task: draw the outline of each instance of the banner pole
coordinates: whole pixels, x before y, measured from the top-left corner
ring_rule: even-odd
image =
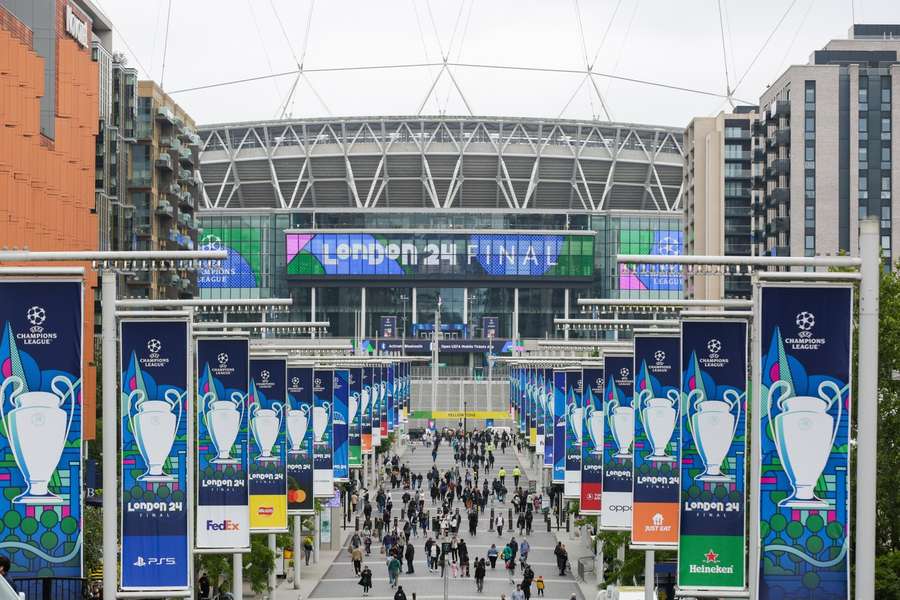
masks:
[[[647,550],[645,553],[644,578],[645,578],[644,591],[645,600],[655,600],[654,587],[655,550]]]
[[[294,568],[293,585],[293,589],[300,590],[301,562],[301,540],[302,518],[300,515],[294,515],[293,520],[292,542],[293,546],[293,564]]]
[[[117,462],[117,395],[116,372],[117,368],[116,351],[117,338],[115,313],[116,309],[117,284],[115,271],[106,269],[101,272],[101,290],[102,372],[102,410],[103,418],[102,428],[103,438],[102,442],[103,460],[102,470],[103,494],[102,498],[103,518],[103,595],[107,598],[115,598],[117,590],[118,554],[117,530],[118,526]]]
[[[271,591],[271,596],[274,600],[276,594],[277,584],[277,577],[275,567],[269,571],[268,578],[268,586]],[[268,546],[274,557],[277,551],[276,540],[276,536],[273,532],[268,535]]]
[[[240,553],[236,553],[232,555],[233,563],[233,594],[237,600],[243,598],[243,555]]]
[[[857,429],[856,564],[856,598],[874,598],[876,483],[878,395],[879,293],[880,250],[879,245],[879,223],[877,219],[870,218],[860,221],[859,240],[859,251],[862,261],[859,306],[859,349],[865,349],[866,358],[860,351],[858,368]]]

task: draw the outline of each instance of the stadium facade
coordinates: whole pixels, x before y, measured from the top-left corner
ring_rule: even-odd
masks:
[[[646,273],[616,267],[615,253],[680,254],[683,248],[682,199],[682,129],[589,121],[458,117],[372,117],[368,118],[286,120],[201,126],[200,173],[202,177],[201,247],[228,248],[231,257],[227,265],[203,270],[197,280],[202,297],[293,297],[291,320],[328,319],[333,337],[353,338],[360,335],[358,311],[364,312],[362,336],[385,348],[385,338],[421,338],[429,335],[440,298],[442,328],[454,339],[459,356],[450,351],[441,361],[451,365],[472,364],[466,354],[483,352],[486,337],[497,352],[508,351],[517,323],[519,338],[526,341],[558,336],[552,318],[575,313],[577,297],[682,297],[682,276],[668,268]]]

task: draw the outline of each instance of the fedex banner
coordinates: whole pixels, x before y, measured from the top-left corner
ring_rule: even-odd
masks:
[[[664,546],[677,546],[680,499],[680,479],[679,456],[680,444],[679,423],[681,374],[680,339],[678,335],[634,335],[634,407],[635,411],[633,500],[632,521],[632,541],[633,545]]]
[[[329,369],[316,369],[313,373],[313,419],[312,423],[314,436],[313,488],[314,496],[321,498],[333,498],[335,474],[333,469],[334,465],[334,386],[335,378],[334,371]]]
[[[0,435],[0,456],[4,457],[0,470],[0,503],[4,525],[0,553],[10,557],[15,569],[14,575],[24,577],[82,577],[82,412],[83,284],[81,279],[24,279],[2,278],[0,282],[0,317],[3,327],[0,343],[0,404],[3,425]]]
[[[354,469],[362,468],[361,421],[361,406],[363,378],[363,373],[364,369],[357,367],[349,369],[349,377],[348,381],[349,389],[349,416],[348,425],[349,431],[348,438],[349,460],[349,468]]]
[[[604,391],[604,369],[599,366],[585,366],[583,370],[583,388],[582,463],[579,513],[599,515],[601,511],[603,463],[602,458],[603,451],[604,417],[602,402]]]
[[[332,407],[333,419],[333,473],[335,482],[349,482],[349,446],[348,433],[349,411],[349,369],[335,369],[333,383],[333,403]]]
[[[761,358],[760,405],[756,423],[760,427],[761,443],[754,459],[761,461],[760,494],[760,547],[758,551],[758,592],[760,600],[788,600],[812,598],[849,599],[849,490],[850,407],[853,299],[851,286],[764,285],[757,296],[759,333],[756,337]]]
[[[619,530],[627,530],[631,529],[633,499],[632,495],[634,420],[633,389],[633,355],[605,355],[604,360],[605,385],[603,399],[603,411],[607,426],[604,431],[603,442],[603,482],[601,516],[600,524],[602,529]]]
[[[197,340],[197,368],[199,374],[197,396],[197,446],[198,490],[196,521],[198,548],[238,550],[250,547],[250,518],[248,484],[248,401],[249,341],[245,338],[211,338]]]
[[[189,540],[189,519],[194,504],[189,476],[192,466],[188,451],[189,423],[193,408],[187,401],[193,375],[189,355],[190,327],[187,319],[124,319],[120,321],[121,459],[121,586],[123,590],[142,591],[183,590],[191,586],[191,560]]]
[[[682,323],[681,502],[678,562],[678,587],[684,590],[742,590],[745,586],[745,522],[747,343],[747,323],[739,320],[684,319]]]
[[[255,358],[250,360],[250,393],[248,400],[250,415],[250,444],[249,475],[250,523],[252,532],[287,532],[287,481],[285,420],[286,392],[286,360],[282,358]]]
[[[564,496],[570,498],[580,498],[581,477],[582,437],[583,414],[582,393],[583,379],[581,369],[566,370],[565,438],[565,463]]]
[[[313,369],[309,367],[287,367],[287,396],[288,406],[286,418],[289,447],[287,454],[288,514],[313,514],[314,505],[313,484],[314,431],[313,420]]]

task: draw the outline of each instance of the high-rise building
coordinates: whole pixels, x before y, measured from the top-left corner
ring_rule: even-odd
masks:
[[[721,113],[714,117],[697,117],[690,122],[684,133],[685,164],[683,189],[685,213],[685,253],[695,255],[749,256],[751,252],[751,198],[752,192],[751,149],[751,126],[757,116],[756,107],[739,105],[730,113]],[[698,299],[747,298],[751,295],[749,279],[744,277],[696,277],[687,274],[685,290],[686,297]]]
[[[854,25],[848,39],[833,40],[812,54],[807,65],[790,66],[760,97],[760,122],[753,128],[760,149],[753,154],[763,176],[754,182],[761,190],[754,202],[754,243],[757,254],[773,255],[814,256],[857,251],[858,219],[876,215],[881,221],[881,245],[885,260],[894,261],[900,244],[900,188],[900,170],[894,158],[900,150],[900,142],[891,132],[900,119],[900,25]]]
[[[61,0],[0,0],[0,109],[0,238],[3,246],[38,251],[97,250],[99,228],[95,208],[94,182],[95,139],[98,119],[98,68],[91,55],[94,25],[91,16],[78,4]],[[86,439],[93,439],[95,431],[96,374],[93,365],[93,311],[86,310],[84,316],[82,398],[83,433]],[[92,306],[96,284],[96,273],[86,264],[85,306]]]

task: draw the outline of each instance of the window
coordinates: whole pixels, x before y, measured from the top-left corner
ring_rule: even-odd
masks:
[[[815,190],[815,177],[810,175],[805,176],[805,190],[809,191],[811,190]]]
[[[805,249],[808,250],[814,250],[815,248],[815,236],[813,235],[806,235],[805,238]]]
[[[815,145],[807,145],[805,148],[805,161],[808,163],[814,163],[815,159]]]
[[[881,104],[887,104],[891,102],[891,76],[881,76]]]
[[[891,148],[888,146],[883,146],[881,149],[881,159],[883,163],[888,163],[891,159]]]
[[[868,123],[866,118],[862,117],[859,120],[859,133],[863,133],[868,131]]]
[[[890,176],[882,176],[881,180],[881,189],[889,191],[891,188],[891,180]]]
[[[858,100],[859,104],[867,104],[868,100],[868,79],[861,77],[859,81]]]
[[[859,163],[867,163],[868,159],[868,150],[867,146],[861,146],[859,149]],[[860,166],[861,169],[865,167]]]
[[[861,176],[859,180],[859,190],[863,191],[868,189],[868,179],[867,177],[863,177]]]
[[[884,132],[890,132],[891,130],[891,118],[889,117],[882,117],[881,122],[881,131]]]
[[[815,93],[816,91],[815,86],[815,82],[807,81],[805,89],[805,103],[815,103]]]

